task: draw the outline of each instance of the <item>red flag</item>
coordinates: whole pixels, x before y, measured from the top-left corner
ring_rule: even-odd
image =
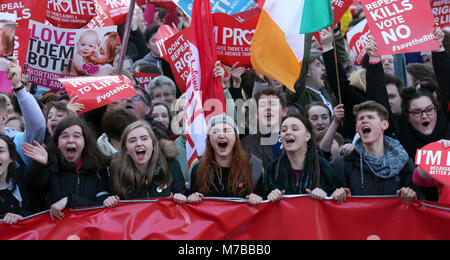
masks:
[[[194,45],[198,51],[198,57],[201,70],[200,79],[200,89],[202,96],[202,102],[204,106],[207,101],[213,103],[212,100],[220,101],[222,106],[222,111],[217,111],[218,108],[220,110],[219,106],[216,106],[216,111],[211,111],[205,110],[205,117],[211,114],[222,114],[225,110],[225,106],[223,88],[220,78],[215,78],[213,72],[214,66],[217,59],[215,37],[213,30],[213,21],[210,1],[206,0],[196,0],[193,5],[191,29],[191,46]]]
[[[222,84],[220,78],[215,78],[213,71],[217,59],[215,39],[213,31],[213,22],[211,10],[211,5],[209,0],[196,0],[193,5],[191,29],[190,50],[191,53],[189,63],[190,72],[187,80],[186,103],[186,146],[188,163],[190,167],[196,159],[204,153],[206,144],[206,125],[208,116],[213,116],[218,114],[222,114],[225,110],[225,104]]]

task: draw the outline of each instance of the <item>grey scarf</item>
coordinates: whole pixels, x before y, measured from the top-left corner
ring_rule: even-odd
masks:
[[[391,137],[384,136],[384,140],[385,152],[382,158],[377,158],[366,151],[363,147],[361,139],[358,140],[355,145],[355,150],[360,154],[361,162],[363,161],[368,167],[376,176],[382,179],[388,179],[397,176],[409,161],[409,157],[407,153],[398,140],[390,138]]]

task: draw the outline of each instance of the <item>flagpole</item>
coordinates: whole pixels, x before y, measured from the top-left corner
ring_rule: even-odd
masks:
[[[122,74],[123,70],[123,65],[126,54],[129,38],[131,30],[131,26],[133,17],[136,0],[130,0],[130,4],[128,13],[125,26],[121,49],[119,59],[119,63],[117,71],[117,74]]]
[[[337,81],[338,95],[339,104],[342,104],[342,98],[341,93],[340,80],[338,66],[337,51],[336,46],[336,42],[334,32],[333,26],[331,29],[332,30],[333,38],[333,47],[334,53],[335,65],[336,75]]]

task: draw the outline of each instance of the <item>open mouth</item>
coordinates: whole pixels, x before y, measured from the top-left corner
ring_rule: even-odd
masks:
[[[295,139],[293,138],[287,138],[285,139],[286,143],[287,144],[291,144],[295,143]]]
[[[363,134],[367,134],[371,133],[371,128],[367,126],[363,126],[365,127],[362,127],[362,132]]]
[[[430,124],[430,122],[426,121],[428,122],[424,122],[421,124],[425,127],[428,127]]]
[[[136,156],[138,160],[143,160],[145,157],[145,149],[140,149],[136,151]]]
[[[66,154],[69,160],[70,159],[74,159],[76,155],[76,151],[77,151],[75,147],[68,147],[66,150]]]
[[[224,141],[219,141],[218,144],[219,148],[226,149],[228,146],[228,142]]]

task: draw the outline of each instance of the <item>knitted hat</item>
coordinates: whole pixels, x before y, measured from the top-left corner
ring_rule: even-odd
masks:
[[[239,135],[239,131],[238,127],[233,119],[224,113],[223,114],[215,116],[209,120],[207,131],[209,134],[210,129],[214,126],[219,123],[225,123],[233,127],[238,136]]]

